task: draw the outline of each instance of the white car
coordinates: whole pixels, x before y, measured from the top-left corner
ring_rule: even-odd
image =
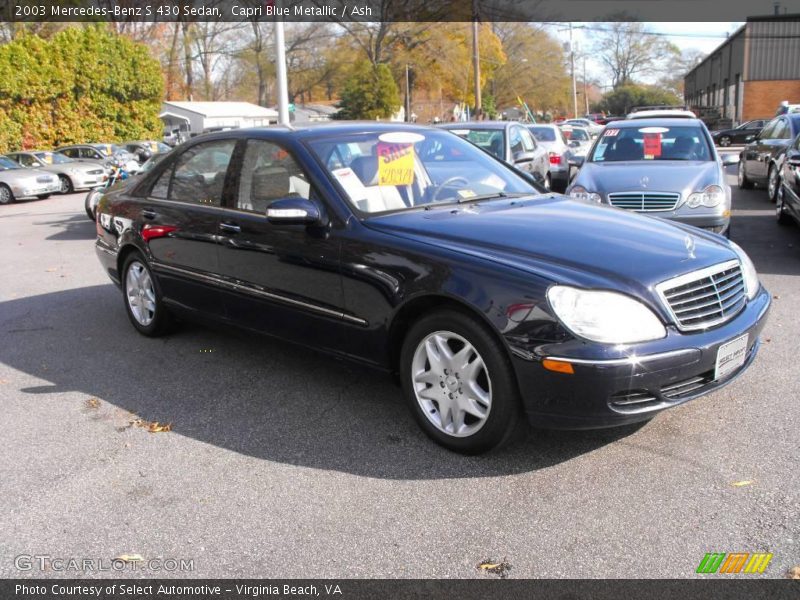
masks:
[[[604,126],[585,118],[577,118],[565,121],[562,125],[569,125],[573,127],[579,127],[588,130],[592,137],[596,137],[604,128]]]
[[[44,199],[60,191],[59,178],[53,174],[41,170],[24,168],[14,161],[4,156],[0,156],[0,204],[7,204],[23,198],[35,198]]]

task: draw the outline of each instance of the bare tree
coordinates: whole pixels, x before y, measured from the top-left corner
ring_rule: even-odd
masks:
[[[637,76],[665,72],[667,58],[674,57],[674,47],[663,38],[652,33],[642,22],[613,22],[594,27],[592,33],[595,38],[594,51],[608,71],[614,88],[634,82]]]

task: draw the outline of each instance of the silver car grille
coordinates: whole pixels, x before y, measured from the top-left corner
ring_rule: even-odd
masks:
[[[616,192],[608,194],[609,203],[613,206],[624,209],[643,212],[654,211],[666,211],[673,210],[680,199],[680,193],[643,191],[644,192]]]
[[[684,330],[693,330],[706,328],[726,322],[734,316],[745,306],[746,296],[743,276],[739,260],[733,260],[687,274],[656,285],[656,289],[671,313],[679,329]]]

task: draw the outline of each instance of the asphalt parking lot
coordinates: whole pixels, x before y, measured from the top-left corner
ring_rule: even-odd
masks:
[[[733,238],[749,252],[775,299],[759,357],[745,376],[718,392],[668,412],[642,426],[591,432],[532,432],[525,441],[486,457],[466,458],[438,448],[420,432],[403,406],[399,389],[387,377],[270,339],[189,324],[170,337],[156,340],[140,337],[127,321],[120,292],[105,277],[93,252],[94,226],[83,213],[83,193],[0,207],[0,424],[0,576],[109,576],[108,572],[19,571],[14,558],[23,555],[105,560],[123,555],[194,560],[193,573],[137,571],[126,575],[217,577],[496,577],[475,568],[483,560],[507,561],[510,577],[692,577],[705,552],[774,552],[765,576],[780,577],[800,562],[800,426],[798,361],[800,272],[800,227],[778,227],[764,190],[734,191]],[[140,424],[172,424],[172,431],[152,433]]]

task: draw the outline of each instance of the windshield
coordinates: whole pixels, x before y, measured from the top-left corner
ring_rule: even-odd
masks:
[[[529,129],[537,141],[544,142],[549,142],[556,141],[556,134],[554,129],[550,127],[537,127],[529,127]]]
[[[463,202],[509,195],[525,195],[542,193],[510,168],[496,161],[471,144],[446,131],[398,131],[394,132],[375,132],[318,139],[310,143],[311,149],[326,168],[332,179],[338,182],[353,207],[361,212],[372,213],[408,209],[440,203]]]
[[[102,153],[107,156],[111,156],[122,153],[128,153],[125,149],[115,144],[96,144],[92,146],[98,150]]]
[[[4,170],[11,169],[16,169],[21,168],[19,164],[12,160],[4,156],[0,156],[0,169]]]
[[[66,163],[73,162],[73,160],[57,152],[38,152],[33,154],[40,160],[46,164],[61,164]]]
[[[585,129],[581,129],[575,128],[572,132],[571,139],[581,141],[588,141],[591,139],[588,133]]]
[[[711,160],[711,153],[701,128],[695,124],[687,126],[652,126],[613,128],[606,128],[592,152],[591,162],[608,162],[661,160],[706,161]]]
[[[450,129],[449,131],[467,140],[473,144],[487,151],[502,160],[505,159],[505,133],[504,129],[481,129],[459,128],[457,129]]]

